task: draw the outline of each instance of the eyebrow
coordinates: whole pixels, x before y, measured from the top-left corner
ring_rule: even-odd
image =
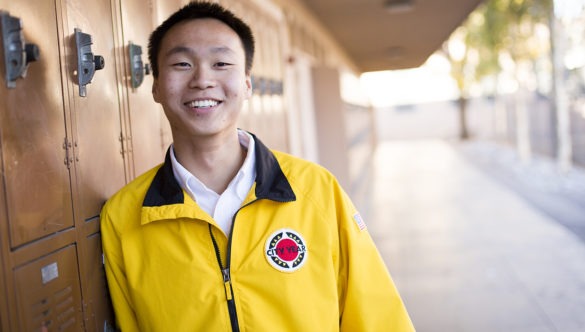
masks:
[[[172,48],[164,54],[167,56],[179,53],[186,53],[191,54],[195,53],[194,50],[188,47],[184,46],[177,46]],[[235,54],[235,53],[231,48],[224,46],[219,46],[217,47],[212,47],[211,49],[211,53],[218,54],[224,53],[231,54]]]

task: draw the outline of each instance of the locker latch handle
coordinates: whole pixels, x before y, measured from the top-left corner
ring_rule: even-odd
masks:
[[[128,50],[129,54],[130,63],[131,79],[131,86],[135,89],[139,87],[142,83],[145,75],[150,75],[150,66],[144,63],[142,59],[142,47],[131,42],[129,42]]]
[[[104,58],[101,56],[92,54],[91,45],[93,44],[91,35],[84,33],[79,29],[75,27],[75,36],[77,52],[77,58],[78,62],[77,67],[77,75],[79,87],[79,94],[81,97],[85,97],[87,93],[86,89],[86,85],[90,83],[94,75],[96,70],[100,70],[104,68],[105,64]]]
[[[37,61],[40,57],[39,47],[35,44],[29,43],[25,43],[22,30],[22,20],[17,17],[10,16],[8,12],[4,11],[0,11],[0,16],[4,55],[4,60],[6,84],[8,88],[16,88],[16,79],[25,77],[29,62]]]

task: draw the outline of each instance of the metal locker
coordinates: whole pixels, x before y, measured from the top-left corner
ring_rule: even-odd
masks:
[[[40,3],[29,1],[10,2],[9,7],[0,0],[0,8],[13,17],[20,19],[22,36],[27,42],[38,46],[42,55],[39,60],[30,64],[25,77],[16,79],[9,89],[6,74],[9,69],[1,61],[2,73],[2,81],[0,85],[0,135],[6,210],[5,217],[8,224],[10,247],[14,249],[24,244],[73,226],[73,220],[71,204],[70,175],[67,165],[67,135],[65,126],[62,88],[59,64],[59,45],[55,4],[48,1]],[[4,59],[10,44],[1,52]],[[2,39],[14,41],[14,35]],[[15,31],[15,26],[9,29]]]
[[[68,331],[75,332],[83,330],[82,309],[80,287],[78,275],[76,248],[73,244],[37,260],[16,268],[14,274],[17,296],[17,304],[21,331]]]
[[[87,237],[85,243],[87,247],[84,259],[87,263],[88,268],[87,272],[88,278],[87,282],[90,287],[83,296],[85,306],[85,323],[86,331],[109,331],[109,328],[115,325],[113,312],[111,306],[111,302],[106,283],[105,271],[103,267],[103,260],[101,242],[101,237],[99,233],[95,233]]]
[[[74,189],[73,202],[77,228],[76,239],[78,251],[81,288],[83,296],[83,312],[86,332],[102,330],[113,322],[105,286],[99,239],[99,215],[103,203],[132,176],[126,167],[132,161],[123,159],[129,156],[124,153],[126,133],[123,127],[124,113],[122,103],[123,84],[120,65],[123,61],[122,46],[117,41],[118,25],[115,14],[118,1],[108,0],[85,1],[81,0],[62,1],[64,41],[65,45],[68,100],[70,108],[72,134],[74,179],[72,185]]]
[[[2,266],[0,315],[2,319],[0,329],[20,331],[28,321],[31,307],[26,303],[38,294],[22,284],[28,269],[19,270],[24,264],[72,243],[73,219],[69,145],[71,135],[67,126],[60,61],[61,57],[61,42],[59,38],[59,15],[55,1],[14,1],[0,0],[1,41],[0,47],[0,149],[2,164],[0,203],[0,251]],[[77,266],[77,258],[74,251],[70,260],[75,270],[74,300],[77,309],[81,310]],[[82,322],[76,314],[75,322]],[[40,329],[41,325],[34,327]]]
[[[125,72],[126,76],[124,90],[127,95],[128,121],[128,135],[127,140],[131,142],[128,146],[128,154],[132,156],[134,176],[141,174],[164,160],[164,155],[171,141],[170,127],[161,107],[154,102],[151,91],[153,79],[149,71],[147,48],[149,35],[154,28],[152,7],[145,5],[143,0],[126,0],[120,2],[123,37]]]
[[[73,154],[75,169],[75,187],[77,191],[74,199],[76,216],[82,221],[87,221],[99,214],[101,207],[105,200],[125,183],[124,162],[121,152],[121,139],[120,100],[115,62],[116,62],[111,2],[107,0],[93,1],[69,0],[64,3],[65,20],[64,25],[67,59],[66,69],[69,77],[68,86],[73,135]],[[102,64],[94,63],[94,72],[89,83],[84,86],[80,83],[85,68],[79,65],[80,61],[85,63],[91,72],[92,60],[96,61],[101,56],[106,63]]]
[[[3,275],[0,279],[2,292],[0,299],[1,330],[38,330],[49,323],[72,331],[104,329],[104,323],[110,317],[104,275],[98,272],[102,269],[98,217],[101,206],[108,197],[125,183],[121,136],[120,89],[115,63],[122,60],[115,58],[114,25],[110,0],[92,1],[16,1],[0,0],[0,9],[18,19],[2,25],[2,30],[11,32],[5,40],[12,44],[2,44],[0,67],[0,152],[2,156],[2,169],[0,201],[0,250]],[[38,285],[27,279],[38,267],[29,267],[51,252],[64,247],[75,248],[42,269],[47,273],[59,272],[71,286],[64,287],[72,294],[57,292],[55,296],[67,294],[66,303],[73,303],[74,313],[70,316],[70,308],[63,312],[58,311],[65,304],[42,296],[55,282],[46,281]],[[22,40],[36,44],[42,57],[25,71],[15,71],[13,66],[19,67],[19,56],[3,50],[18,50]],[[111,65],[101,70],[105,61]]]

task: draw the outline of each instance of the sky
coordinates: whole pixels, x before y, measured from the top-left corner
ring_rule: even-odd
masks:
[[[555,16],[567,19],[571,19],[578,18],[582,13],[585,6],[585,0],[554,0]]]

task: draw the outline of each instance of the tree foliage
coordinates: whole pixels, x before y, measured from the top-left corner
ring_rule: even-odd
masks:
[[[496,74],[502,70],[500,59],[502,53],[508,53],[514,62],[525,61],[533,61],[542,54],[540,48],[533,45],[539,42],[534,40],[536,25],[548,25],[549,16],[552,9],[552,0],[488,0],[472,13],[463,26],[467,34],[465,40],[469,48],[475,50],[478,60],[475,64],[474,78],[479,81],[484,77]]]
[[[535,31],[539,25],[548,25],[553,0],[488,0],[472,13],[464,24],[454,32],[450,39],[443,46],[443,52],[451,64],[451,74],[456,82],[460,92],[460,138],[465,140],[468,136],[466,120],[466,103],[471,85],[475,82],[480,82],[484,77],[492,76],[496,77],[493,92],[497,93],[497,78],[502,69],[502,58],[510,59],[519,83],[521,85],[519,71],[520,65],[528,65],[533,68],[536,60],[542,53],[542,41],[535,37]],[[463,57],[458,57],[449,46],[454,40],[465,44]]]

